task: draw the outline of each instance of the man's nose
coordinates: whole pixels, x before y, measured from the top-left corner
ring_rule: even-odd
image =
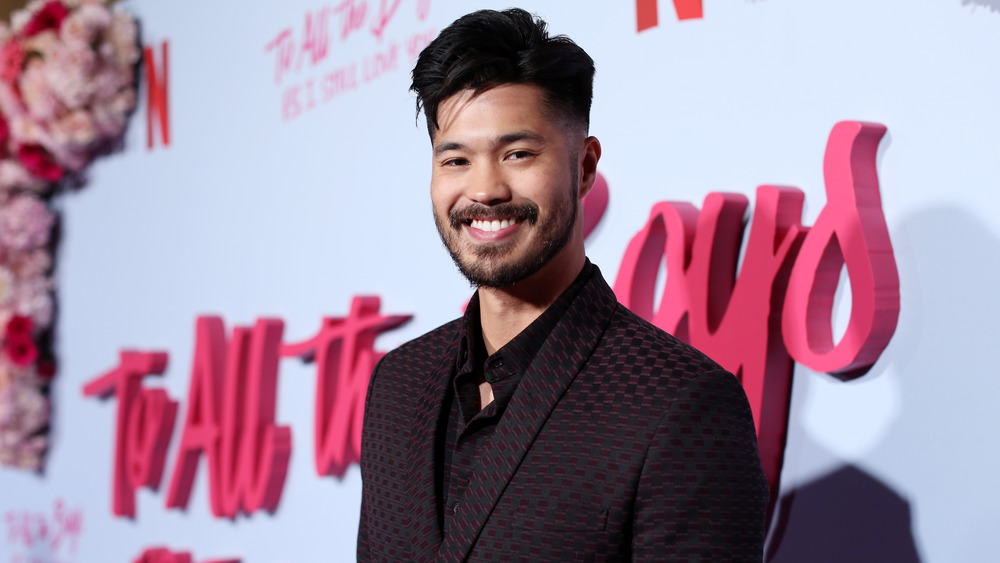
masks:
[[[484,205],[493,205],[510,201],[512,194],[508,179],[498,164],[482,164],[475,167],[473,173],[468,177],[469,182],[466,187],[466,197],[471,200]]]

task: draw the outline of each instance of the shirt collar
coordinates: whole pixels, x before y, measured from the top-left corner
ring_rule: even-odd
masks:
[[[479,293],[474,294],[467,307],[464,316],[466,331],[461,344],[460,371],[464,371],[478,365],[491,367],[485,371],[489,382],[502,380],[516,374],[523,374],[527,369],[549,335],[556,326],[582,288],[592,278],[595,268],[588,258],[579,274],[566,290],[536,319],[509,342],[487,358],[481,358],[485,353],[485,348],[482,343],[482,335],[480,319]]]

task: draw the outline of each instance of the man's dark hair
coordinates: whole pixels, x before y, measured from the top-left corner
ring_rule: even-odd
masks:
[[[423,109],[431,138],[439,127],[437,114],[440,103],[462,90],[471,89],[477,94],[503,84],[524,84],[539,87],[545,94],[546,105],[561,117],[565,117],[588,128],[593,88],[594,62],[587,53],[566,36],[549,37],[545,22],[520,9],[514,8],[502,11],[481,10],[462,17],[443,30],[420,54],[413,70],[411,90],[417,94],[417,114]]]

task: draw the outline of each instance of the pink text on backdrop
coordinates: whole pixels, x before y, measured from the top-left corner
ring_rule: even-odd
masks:
[[[83,514],[80,509],[67,509],[65,500],[57,499],[54,505],[53,513],[49,515],[40,512],[24,510],[9,510],[4,513],[3,518],[7,528],[6,541],[12,555],[11,561],[22,561],[26,563],[35,560],[47,562],[75,556],[79,539],[82,532]]]
[[[167,498],[167,507],[186,508],[200,459],[204,453],[208,470],[210,501],[213,514],[218,517],[235,517],[240,510],[248,514],[260,510],[275,511],[281,496],[292,446],[291,429],[275,424],[279,351],[283,329],[282,321],[275,319],[259,319],[252,328],[235,326],[228,342],[222,318],[208,316],[197,319],[195,352],[188,391],[187,412]]]
[[[343,476],[349,464],[360,461],[361,434],[365,397],[371,372],[383,354],[375,351],[374,340],[379,334],[396,328],[413,318],[407,315],[384,316],[379,314],[380,302],[377,297],[354,297],[348,316],[343,318],[325,317],[317,334],[307,341],[282,346],[281,356],[296,357],[317,363],[314,420],[314,448],[317,475]]]
[[[169,78],[168,41],[161,42],[160,69],[157,69],[154,47],[150,46],[144,46],[144,65],[147,95],[146,119],[147,131],[147,149],[153,149],[155,145],[154,136],[154,126],[159,125],[160,137],[163,146],[169,146],[170,142],[169,113],[169,97],[168,82]]]
[[[646,225],[631,240],[621,262],[614,289],[621,302],[641,316],[696,346],[740,378],[752,407],[764,468],[771,485],[772,507],[777,497],[787,429],[793,360],[813,369],[848,379],[862,375],[874,364],[894,333],[899,310],[899,279],[881,203],[876,167],[876,149],[887,128],[879,124],[847,121],[836,124],[829,136],[823,167],[827,201],[812,229],[800,225],[804,194],[794,187],[759,186],[742,267],[736,272],[744,229],[743,217],[749,202],[742,194],[709,193],[701,211],[686,202],[661,202],[653,207]],[[851,288],[851,313],[844,336],[834,344],[832,332],[832,309],[841,271],[846,266]],[[667,276],[658,309],[654,310],[654,296],[661,260],[666,262]]]
[[[342,0],[336,4],[323,6],[306,12],[301,30],[290,27],[281,30],[264,47],[264,53],[274,57],[274,83],[282,87],[280,96],[281,114],[283,121],[290,121],[359,87],[373,82],[402,68],[404,51],[411,65],[419,53],[438,34],[434,28],[421,31],[397,32],[397,38],[389,38],[387,31],[389,25],[398,15],[403,0]],[[356,33],[366,29],[375,37],[377,46],[371,51],[351,60],[340,60],[324,65],[335,51],[333,44],[335,40],[345,44]],[[430,9],[430,0],[416,0],[416,20],[421,21],[426,19]],[[283,85],[290,76],[294,82]],[[400,39],[401,33],[408,33]]]
[[[309,67],[315,67],[327,59],[331,51],[331,26],[335,26],[335,36],[345,43],[353,33],[363,30],[369,22],[369,31],[381,42],[387,27],[396,15],[403,0],[379,0],[375,9],[369,9],[369,0],[342,0],[334,5],[326,5],[305,13],[301,32],[297,35],[293,27],[283,29],[265,45],[265,53],[274,54],[274,80],[279,86],[287,74],[302,72],[304,62]],[[419,21],[425,20],[430,10],[430,0],[416,0],[416,14]]]
[[[341,476],[350,464],[358,461],[364,398],[372,366],[382,354],[374,350],[375,336],[407,323],[411,316],[380,316],[378,297],[354,297],[347,318],[325,317],[317,335],[304,342],[282,346],[283,323],[276,319],[261,319],[252,327],[235,327],[227,341],[223,321],[217,317],[200,317],[196,323],[195,349],[188,389],[187,412],[166,500],[167,508],[186,508],[200,460],[206,458],[210,504],[214,516],[230,518],[260,510],[274,511],[280,500],[291,450],[291,428],[275,424],[279,356],[293,356],[316,362],[317,382],[315,455],[317,474]],[[119,365],[84,385],[85,396],[117,396],[119,403],[116,423],[112,510],[117,516],[135,516],[134,492],[141,487],[158,488],[174,423],[177,403],[169,400],[163,390],[141,388],[143,376],[164,373],[168,358],[165,352],[122,351]]]
[[[659,19],[658,8],[659,0],[636,0],[636,10],[637,32],[641,32],[647,29],[655,27],[659,24]],[[699,19],[703,17],[703,13],[702,0],[673,0],[673,4],[677,15],[678,20],[695,19]]]
[[[118,365],[86,384],[83,390],[85,396],[117,397],[117,411],[112,505],[114,515],[135,517],[135,491],[142,487],[157,490],[162,476],[166,452],[174,426],[178,403],[169,399],[163,389],[142,389],[141,382],[145,376],[162,374],[167,367],[168,355],[164,352],[121,351]]]
[[[152,547],[145,550],[137,557],[131,563],[192,563],[193,559],[190,552],[174,552],[167,548],[159,547]],[[205,560],[200,563],[241,563],[241,558],[226,558],[222,559]]]

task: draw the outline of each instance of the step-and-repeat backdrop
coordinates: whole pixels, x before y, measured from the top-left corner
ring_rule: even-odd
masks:
[[[290,0],[264,3],[130,0],[116,4],[140,22],[139,98],[122,146],[87,169],[85,186],[59,196],[51,357],[56,375],[31,416],[50,416],[47,451],[41,471],[14,468],[34,461],[7,456],[0,470],[0,562],[241,561],[247,563],[344,561],[353,560],[361,491],[358,434],[368,373],[382,353],[459,315],[471,289],[456,271],[435,233],[428,200],[430,145],[407,85],[415,56],[445,25],[474,8],[506,8],[507,3],[445,0]],[[524,1],[521,6],[547,19],[553,32],[568,34],[592,55],[597,67],[591,132],[603,142],[600,189],[586,202],[588,255],[613,283],[620,300],[659,325],[683,335],[740,376],[753,406],[765,465],[775,491],[768,557],[775,561],[992,561],[1000,553],[997,430],[1000,382],[992,370],[1000,306],[994,286],[1000,271],[1000,90],[1000,3],[995,0],[883,1],[699,0],[595,2]],[[9,406],[0,423],[15,426]]]

